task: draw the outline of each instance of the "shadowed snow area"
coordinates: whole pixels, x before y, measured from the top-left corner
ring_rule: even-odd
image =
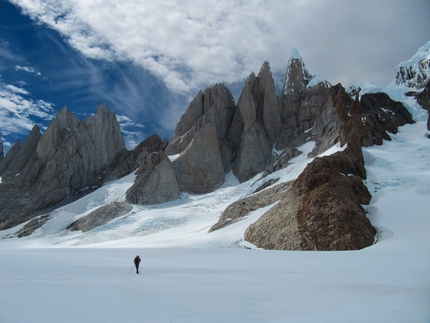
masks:
[[[0,322],[169,322],[353,322],[428,323],[430,319],[430,213],[430,141],[426,127],[427,112],[419,108],[412,99],[401,96],[393,86],[390,96],[405,103],[417,123],[401,127],[396,135],[382,145],[363,149],[367,172],[366,184],[373,197],[369,205],[365,206],[372,224],[378,229],[376,244],[358,251],[326,252],[266,251],[257,249],[243,240],[244,230],[274,205],[250,213],[246,218],[220,230],[207,232],[229,204],[252,193],[265,182],[274,177],[286,181],[295,179],[310,160],[305,155],[314,148],[311,142],[300,148],[305,152],[293,160],[290,166],[262,180],[258,176],[241,185],[230,174],[225,185],[213,193],[202,195],[183,194],[179,200],[159,205],[145,206],[134,205],[130,213],[85,233],[65,231],[68,224],[107,203],[124,201],[127,188],[133,183],[134,174],[107,184],[93,193],[52,213],[49,221],[29,237],[19,239],[12,236],[21,226],[0,232]],[[142,259],[140,276],[135,274],[132,260],[138,253]],[[342,148],[335,146],[326,155]]]

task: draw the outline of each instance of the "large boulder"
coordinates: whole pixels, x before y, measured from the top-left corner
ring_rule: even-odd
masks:
[[[304,171],[285,194],[279,202],[246,230],[245,239],[258,247],[266,249],[289,250],[351,250],[360,249],[373,244],[376,232],[370,223],[362,206],[370,202],[371,196],[358,174],[354,172],[354,167],[345,152],[340,152],[333,155],[315,159]]]

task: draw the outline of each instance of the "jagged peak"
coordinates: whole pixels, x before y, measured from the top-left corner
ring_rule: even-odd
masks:
[[[107,114],[107,108],[105,103],[102,103],[98,108],[95,115],[99,115],[103,116]]]
[[[297,49],[293,48],[291,51],[289,60],[288,60],[286,72],[284,80],[283,89],[283,95],[292,94],[297,94],[307,86],[309,82],[313,77],[311,73],[307,69],[304,62]]]
[[[296,48],[292,48],[290,52],[290,55],[289,60],[294,60],[292,59],[301,60],[303,63],[303,59],[299,53],[299,52]]]

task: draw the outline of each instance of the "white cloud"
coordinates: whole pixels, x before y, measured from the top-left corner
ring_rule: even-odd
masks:
[[[428,0],[412,0],[406,3],[402,0],[360,1],[329,0],[325,1],[309,0],[286,1],[282,0],[208,0],[204,1],[192,0],[126,0],[122,1],[110,0],[11,0],[34,19],[51,27],[63,35],[73,47],[89,58],[131,61],[145,68],[164,81],[171,90],[183,93],[218,82],[232,83],[243,80],[252,71],[258,71],[264,61],[268,59],[274,72],[283,72],[291,47],[298,48],[311,72],[323,75],[331,82],[355,83],[365,80],[389,83],[394,76],[393,69],[402,61],[409,58],[422,45],[430,39],[430,23],[426,16],[430,8]]]
[[[35,74],[39,76],[41,76],[41,73],[34,69],[34,68],[26,66],[21,66],[17,65],[15,68],[15,70],[22,70],[28,73]]]
[[[0,133],[4,136],[11,134],[18,134],[27,135],[34,125],[34,118],[37,118],[43,122],[46,123],[52,119],[55,115],[55,111],[52,104],[41,100],[33,100],[25,97],[29,95],[29,94],[26,90],[12,85],[0,85],[0,118],[1,122],[0,129]],[[42,123],[40,126],[43,127]]]

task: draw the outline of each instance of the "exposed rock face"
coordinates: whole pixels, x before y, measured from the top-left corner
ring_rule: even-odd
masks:
[[[316,76],[312,76],[306,68],[300,56],[297,53],[290,58],[284,83],[283,93],[281,98],[282,120],[283,126],[282,133],[276,144],[276,149],[280,150],[289,147],[299,146],[308,141],[316,141],[316,146],[311,155],[316,155],[330,147],[338,141],[338,133],[342,123],[337,115],[336,106],[338,99],[334,97],[337,95],[337,88],[333,89],[329,83],[320,77]]]
[[[283,87],[283,95],[300,95],[303,90],[308,84],[313,77],[309,72],[306,67],[301,57],[296,49],[292,49],[288,63]]]
[[[67,229],[74,231],[80,230],[84,232],[90,231],[96,227],[103,225],[112,220],[127,214],[133,209],[132,205],[131,205],[126,202],[119,203],[114,201],[113,203],[102,206],[93,211],[86,216],[81,218],[74,222],[69,225]]]
[[[418,51],[410,60],[403,62],[397,67],[396,72],[396,78],[395,80],[396,84],[401,84],[406,86],[410,88],[421,89],[425,87],[430,78],[430,41],[427,44],[421,47]]]
[[[194,193],[205,193],[213,190],[223,184],[225,173],[231,170],[234,148],[234,144],[229,141],[227,135],[236,107],[230,91],[223,84],[218,84],[202,92],[199,92],[186,111],[179,122],[171,142],[166,149],[166,154],[182,154],[173,163],[176,174],[182,190]]]
[[[44,225],[49,219],[49,215],[45,214],[35,218],[30,221],[21,229],[16,232],[16,234],[19,238],[27,236],[31,234],[36,230]]]
[[[366,204],[370,202],[371,196],[358,174],[353,172],[355,166],[351,164],[351,160],[345,152],[340,152],[333,155],[315,159],[304,171],[276,205],[246,230],[245,235],[246,240],[261,248],[268,249],[293,250],[351,250],[360,249],[372,244],[374,240],[375,230],[370,223],[361,204]]]
[[[398,127],[406,124],[410,124],[414,123],[412,116],[400,102],[393,101],[386,93],[373,93],[371,94],[365,94],[361,97],[360,104],[364,108],[361,112],[361,116],[364,124],[371,130],[368,134],[371,134],[363,144],[363,146],[369,146],[374,144],[381,145],[382,143],[382,139],[387,140],[392,140],[388,133],[397,133]]]
[[[127,192],[127,199],[130,203],[146,205],[147,204],[158,204],[173,200],[178,199],[180,195],[180,186],[177,180],[172,164],[163,151],[148,153],[139,168],[136,172],[137,177],[132,187]]]
[[[429,80],[424,90],[417,96],[417,100],[420,105],[429,112],[429,115],[427,123],[427,128],[430,132],[430,82]]]
[[[12,162],[14,158],[20,149],[20,147],[21,145],[19,140],[17,140],[11,148],[6,155],[0,162],[0,176],[4,176],[3,175],[9,166]]]
[[[38,126],[34,126],[28,137],[26,139],[20,148],[19,143],[13,146],[14,151],[12,151],[12,157],[5,159],[4,165],[0,164],[0,170],[6,166],[6,169],[0,173],[4,181],[12,179],[24,169],[36,152],[37,145],[42,135]]]
[[[103,179],[104,182],[108,181],[112,181],[120,178],[127,175],[136,170],[137,170],[147,155],[151,153],[165,150],[168,144],[167,140],[162,141],[158,135],[154,134],[143,141],[131,151],[125,149],[120,152],[115,158],[111,164],[110,168],[105,172]]]
[[[216,127],[214,123],[207,123],[199,129],[185,151],[179,157],[173,161],[173,167],[176,173],[177,178],[183,190],[188,192],[197,194],[210,192],[219,187],[224,183],[225,177],[225,172],[217,139]]]
[[[247,79],[244,86],[237,105],[237,113],[234,119],[242,127],[239,129],[234,129],[236,133],[236,137],[240,138],[233,168],[234,175],[242,182],[248,180],[265,169],[276,158],[272,152],[272,148],[278,137],[282,127],[280,118],[281,114],[280,107],[273,78],[271,74],[269,65],[266,61],[263,65],[257,77],[253,74]]]
[[[251,212],[256,210],[267,206],[280,200],[284,193],[292,185],[291,181],[287,183],[282,183],[269,188],[251,196],[237,201],[228,206],[223,212],[220,217],[217,223],[212,226],[209,231],[210,232],[223,228],[240,220]]]
[[[125,149],[124,141],[115,114],[111,111],[106,112],[106,107],[101,105],[94,117],[89,117],[80,123],[75,116],[64,107],[50,124],[42,136],[36,126],[20,149],[11,149],[13,156],[9,159],[9,153],[2,162],[2,167],[7,161],[8,165],[5,170],[6,180],[0,186],[0,203],[3,207],[0,211],[0,229],[5,229],[36,216],[38,212],[75,196],[79,196],[88,187],[101,185],[100,179],[102,172],[107,169],[118,153]]]
[[[226,172],[230,172],[233,156],[233,152],[234,148],[227,138],[227,133],[230,127],[236,108],[232,94],[223,84],[216,84],[202,92],[200,91],[182,116],[176,128],[174,136],[165,151],[169,155],[179,154],[185,151],[199,130],[208,123],[214,124],[216,131],[216,135],[213,139],[219,147],[224,167]]]
[[[0,136],[0,163],[1,163],[4,157],[3,146],[1,139],[1,133]]]

